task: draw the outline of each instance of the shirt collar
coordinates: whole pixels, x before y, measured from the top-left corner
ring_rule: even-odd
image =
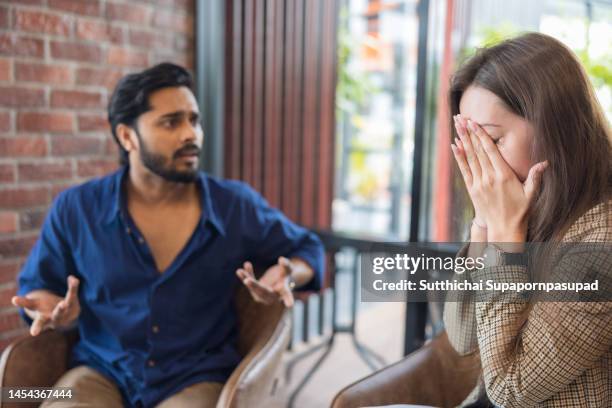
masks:
[[[110,205],[107,212],[103,217],[104,223],[109,224],[120,217],[124,204],[125,200],[123,188],[123,182],[129,171],[129,166],[126,165],[119,169],[118,171],[111,175],[112,179],[110,184]],[[208,177],[205,173],[200,171],[196,180],[201,194],[202,213],[199,225],[203,229],[207,221],[213,225],[221,235],[225,235],[225,227],[215,211],[210,193]]]

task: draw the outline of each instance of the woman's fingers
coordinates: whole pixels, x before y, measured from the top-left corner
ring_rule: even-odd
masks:
[[[539,189],[541,182],[542,175],[548,166],[548,161],[544,161],[536,164],[532,166],[525,181],[524,185],[524,189],[525,195],[530,202],[535,194]]]
[[[467,162],[464,153],[458,145],[451,145],[451,148],[463,178],[468,188],[472,185],[472,176]],[[456,138],[456,143],[458,143],[457,140]]]
[[[467,123],[470,136],[470,139],[479,163],[481,167],[483,179],[485,178],[489,179],[493,176],[495,171],[487,153],[481,140],[481,136],[477,134],[476,126],[480,129],[481,133],[484,132],[472,121],[468,119]],[[488,138],[488,135],[485,136]]]
[[[473,180],[480,179],[481,175],[481,168],[476,155],[466,127],[465,119],[458,117],[455,122],[456,129],[462,143],[462,149],[465,153],[470,171],[472,175]]]
[[[497,147],[490,136],[481,126],[474,122],[472,122],[474,130],[474,132],[478,138],[492,166],[497,173],[502,174],[508,171],[512,171],[509,166],[503,158]]]

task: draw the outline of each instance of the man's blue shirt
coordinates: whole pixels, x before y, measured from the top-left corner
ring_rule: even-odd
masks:
[[[314,268],[315,277],[304,289],[318,289],[322,281],[323,265],[323,247],[315,235],[291,222],[279,211],[270,207],[266,201],[245,183],[219,179],[200,172],[197,181],[201,195],[202,217],[185,247],[163,273],[158,272],[150,249],[128,213],[123,186],[129,169],[124,167],[114,173],[67,190],[58,195],[47,216],[39,238],[19,276],[19,296],[43,287],[63,297],[67,291],[67,276],[73,275],[80,279],[79,297],[81,308],[78,324],[80,339],[73,351],[73,365],[86,364],[108,376],[118,384],[127,403],[134,405],[152,406],[189,385],[203,381],[225,382],[240,360],[236,347],[237,331],[233,294],[239,281],[234,272],[247,260],[266,266],[274,264],[279,256],[300,257]]]

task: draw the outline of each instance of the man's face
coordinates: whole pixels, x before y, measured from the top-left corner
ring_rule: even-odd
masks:
[[[191,182],[196,179],[200,161],[199,157],[203,140],[203,132],[200,124],[199,109],[193,93],[186,87],[168,87],[156,91],[149,96],[149,104],[152,109],[139,116],[135,129],[138,139],[140,161],[151,172],[169,181],[176,182]]]

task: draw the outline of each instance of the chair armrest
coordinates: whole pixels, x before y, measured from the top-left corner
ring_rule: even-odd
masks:
[[[45,330],[37,336],[27,335],[13,342],[4,350],[0,359],[0,387],[51,387],[61,376],[67,370],[70,350],[76,338],[76,332],[63,332],[52,330]],[[16,405],[3,402],[0,407],[5,408],[14,406],[24,408],[30,406],[39,406],[35,403],[29,404],[20,403]]]
[[[459,404],[476,385],[480,370],[480,366],[477,353],[469,356],[461,357],[452,349],[445,332],[421,348],[398,362],[380,370],[346,387],[337,394],[332,403],[332,408],[347,408],[399,404],[409,404],[428,405],[440,407],[455,406]]]
[[[243,358],[226,383],[217,404],[217,408],[231,408],[261,406],[273,396],[277,386],[279,371],[283,356],[289,342],[291,333],[291,317],[290,312],[280,305],[273,305],[266,313],[278,314],[280,308],[280,316],[273,330],[262,330],[256,342]]]

